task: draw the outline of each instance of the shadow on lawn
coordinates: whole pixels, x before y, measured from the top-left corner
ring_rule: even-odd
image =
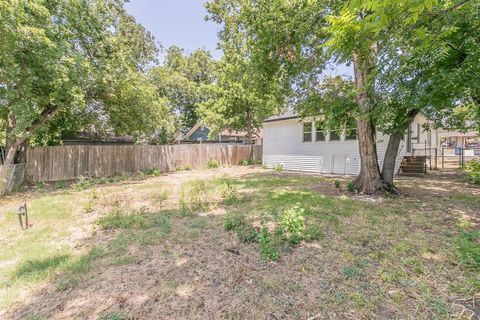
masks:
[[[143,319],[168,318],[188,319],[235,318],[308,318],[319,314],[328,318],[349,318],[353,313],[360,318],[400,318],[408,315],[414,318],[448,318],[455,314],[454,303],[460,296],[469,302],[473,292],[464,292],[463,281],[471,281],[470,290],[478,289],[474,278],[461,269],[462,263],[456,260],[455,245],[451,240],[460,232],[456,224],[444,224],[442,219],[452,215],[444,210],[452,192],[439,191],[443,199],[434,199],[417,191],[421,180],[399,181],[400,187],[411,193],[397,198],[375,198],[376,202],[360,201],[352,195],[334,189],[333,179],[318,176],[268,173],[249,174],[238,179],[216,178],[204,183],[194,182],[187,190],[197,192],[202,196],[190,199],[184,209],[164,210],[157,213],[114,211],[97,221],[101,229],[85,245],[93,248],[80,257],[61,255],[24,264],[17,268],[14,278],[27,278],[50,274],[49,285],[34,292],[32,301],[13,310],[8,316],[14,319],[86,318],[91,319],[128,319],[132,317]],[[217,204],[225,209],[226,214],[241,214],[250,217],[267,213],[274,217],[284,209],[300,203],[309,222],[317,222],[326,235],[315,242],[299,245],[274,264],[261,259],[256,244],[240,243],[235,235],[224,231],[224,216],[199,216],[196,210],[205,206],[198,201],[205,201],[211,207],[210,193],[201,193],[203,189],[223,191],[226,184],[238,188],[238,198],[229,205],[224,202]],[[474,233],[461,238],[462,255],[471,261],[476,261],[478,254],[475,243],[480,238]],[[470,193],[462,193],[457,202],[469,208],[477,208]],[[412,210],[412,203],[426,205],[429,210]],[[460,194],[461,184],[454,185]],[[453,283],[459,287],[449,290]]]

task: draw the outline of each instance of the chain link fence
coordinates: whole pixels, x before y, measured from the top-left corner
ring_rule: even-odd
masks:
[[[24,183],[26,174],[26,164],[16,164],[12,165],[0,165],[0,198],[7,195],[19,187]]]

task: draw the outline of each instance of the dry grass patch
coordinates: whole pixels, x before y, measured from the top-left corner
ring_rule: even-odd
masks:
[[[118,319],[140,318],[145,319],[306,319],[313,317],[328,319],[348,318],[371,319],[401,318],[430,319],[466,319],[480,315],[477,300],[480,292],[479,265],[479,213],[478,190],[453,179],[447,189],[440,186],[445,182],[439,177],[438,188],[431,194],[436,179],[419,180],[407,179],[398,182],[403,194],[399,197],[360,197],[347,191],[347,179],[266,171],[241,167],[233,170],[226,168],[205,171],[179,172],[170,177],[153,178],[140,184],[98,188],[95,200],[89,191],[59,196],[49,203],[54,204],[74,195],[82,203],[93,201],[91,214],[97,214],[94,231],[82,246],[81,253],[73,250],[58,254],[51,248],[45,256],[45,261],[26,264],[15,261],[3,270],[17,270],[19,277],[33,279],[39,273],[38,283],[44,284],[25,301],[10,306],[5,318],[24,319],[29,317],[60,318]],[[66,221],[70,221],[80,214],[77,209]],[[55,225],[49,230],[56,232],[62,227]],[[12,282],[11,273],[6,273],[6,281]],[[43,238],[44,245],[50,248],[49,239]],[[18,282],[19,287],[25,286],[25,282]]]

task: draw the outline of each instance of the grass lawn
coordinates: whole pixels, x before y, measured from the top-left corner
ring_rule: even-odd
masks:
[[[433,174],[424,179],[405,179],[397,182],[403,194],[397,197],[366,197],[347,192],[347,178],[274,172],[254,167],[235,167],[195,171],[184,171],[162,176],[100,184],[86,181],[21,193],[3,201],[0,208],[0,318],[13,319],[341,319],[472,319],[480,317],[480,189],[469,186],[456,174]],[[15,208],[26,199],[29,206],[31,228],[25,232],[19,229]]]

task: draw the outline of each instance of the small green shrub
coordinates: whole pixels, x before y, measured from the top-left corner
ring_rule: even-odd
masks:
[[[467,181],[473,184],[480,184],[480,161],[474,159],[466,163],[465,166],[464,171],[466,175]]]
[[[89,202],[84,203],[83,208],[84,213],[89,213],[93,212],[93,202],[91,201],[87,201]]]
[[[255,160],[251,159],[245,159],[241,161],[240,160],[240,165],[244,166],[253,165],[260,165],[264,162],[260,159]]]
[[[275,261],[279,259],[279,253],[277,249],[275,247],[273,242],[272,235],[266,227],[263,227],[258,235],[258,242],[260,246],[260,252],[261,256],[268,260]]]
[[[339,190],[341,189],[341,186],[340,181],[336,180],[335,179],[334,185],[335,183],[335,188]]]
[[[219,167],[218,161],[214,159],[209,159],[207,163],[207,168],[211,169],[215,169]]]
[[[281,231],[291,242],[296,243],[300,242],[304,238],[305,234],[305,216],[305,209],[300,207],[299,202],[293,207],[286,210],[281,214],[279,221],[279,227]]]
[[[72,188],[76,191],[81,191],[91,187],[94,183],[92,178],[83,176],[80,176],[74,184],[72,184]]]
[[[243,224],[236,228],[237,236],[240,242],[251,243],[257,242],[258,238],[258,234],[255,228],[249,224]]]
[[[251,165],[252,164],[251,160],[247,159],[242,159],[244,160],[240,161],[240,165],[245,166]]]
[[[58,189],[65,189],[68,185],[66,181],[58,181],[55,186]]]
[[[159,176],[161,175],[161,171],[159,169],[155,168],[148,168],[139,171],[139,175],[143,177],[146,176]]]
[[[40,191],[45,189],[46,188],[46,184],[43,182],[37,182],[35,188],[35,190],[39,190]]]
[[[352,181],[349,181],[347,185],[347,191],[351,193],[355,193],[356,191],[354,184]]]
[[[245,224],[245,220],[243,216],[239,214],[234,214],[230,215],[227,215],[224,220],[224,229],[227,231],[234,231],[238,229],[240,227]]]
[[[239,195],[237,187],[233,185],[230,181],[231,180],[226,180],[225,184],[221,190],[221,195],[223,199],[224,204],[229,205],[236,204],[239,200]]]
[[[284,171],[284,168],[282,164],[276,164],[273,166],[273,170],[278,173],[280,173]]]
[[[247,224],[245,220],[243,215],[237,214],[232,214],[234,215],[229,215],[225,217],[224,224],[224,229],[227,231],[235,231],[239,240],[239,241],[247,243],[253,242],[257,242],[257,232],[255,228],[249,224]]]

